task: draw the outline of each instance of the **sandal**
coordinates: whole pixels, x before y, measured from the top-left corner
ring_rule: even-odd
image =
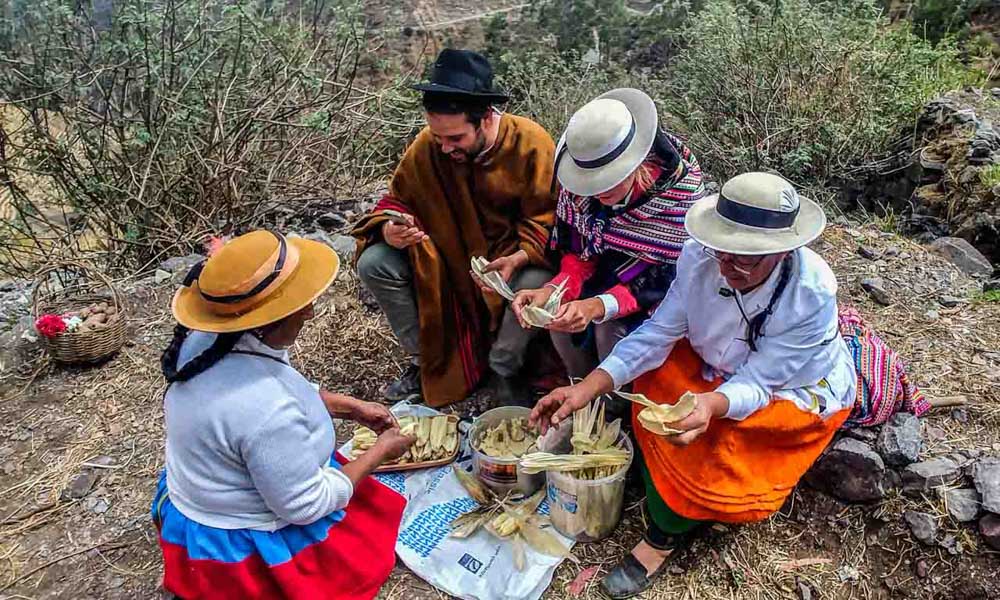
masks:
[[[619,600],[633,597],[649,589],[662,574],[670,560],[674,556],[680,551],[686,549],[694,538],[693,534],[697,529],[686,533],[673,535],[660,533],[651,535],[651,531],[647,529],[643,536],[643,541],[656,550],[671,552],[652,573],[647,573],[646,568],[630,551],[602,580],[600,585],[604,593],[614,600]],[[655,542],[652,538],[657,538]]]

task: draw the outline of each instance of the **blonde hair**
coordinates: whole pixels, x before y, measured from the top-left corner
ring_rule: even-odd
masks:
[[[634,184],[638,184],[643,190],[648,189],[653,185],[654,181],[651,171],[645,160],[637,167],[633,173],[634,180]]]

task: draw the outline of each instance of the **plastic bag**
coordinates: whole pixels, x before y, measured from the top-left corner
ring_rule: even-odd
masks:
[[[449,465],[444,467],[400,472],[375,474],[375,478],[408,499],[395,550],[404,564],[420,577],[445,593],[469,600],[508,600],[519,599],[538,600],[548,587],[561,558],[539,553],[527,546],[524,570],[518,571],[514,565],[512,541],[497,538],[481,528],[472,536],[462,539],[449,537],[451,521],[461,514],[475,508],[476,504],[461,485]],[[441,413],[425,406],[411,405],[403,401],[390,409],[398,416],[433,416]],[[462,443],[457,464],[467,470],[471,470],[471,455],[466,436]],[[551,531],[568,549],[574,543],[551,527]],[[548,515],[548,503],[543,501],[538,513]],[[350,442],[341,447],[341,454],[349,456]]]

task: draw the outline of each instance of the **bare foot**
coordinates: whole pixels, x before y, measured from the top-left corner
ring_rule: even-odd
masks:
[[[641,540],[637,546],[632,549],[631,553],[643,566],[646,570],[647,577],[650,577],[663,563],[672,553],[672,550],[658,550],[649,545],[645,540]]]

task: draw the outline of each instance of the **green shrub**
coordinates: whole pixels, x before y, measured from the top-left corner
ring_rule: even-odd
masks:
[[[920,106],[934,95],[976,79],[958,60],[956,49],[943,43],[935,47],[912,34],[907,27],[891,27],[876,5],[868,1],[813,2],[806,0],[737,2],[721,0],[707,4],[685,33],[685,47],[659,87],[661,98],[683,123],[706,166],[719,178],[754,169],[774,169],[795,180],[821,184],[846,166],[858,164],[881,152],[896,132],[914,117]]]
[[[531,118],[542,125],[557,139],[576,110],[602,93],[627,84],[626,74],[621,70],[586,64],[571,54],[554,56],[542,50],[523,50],[504,54],[493,58],[500,84],[510,92],[512,99],[508,108],[512,112]]]

